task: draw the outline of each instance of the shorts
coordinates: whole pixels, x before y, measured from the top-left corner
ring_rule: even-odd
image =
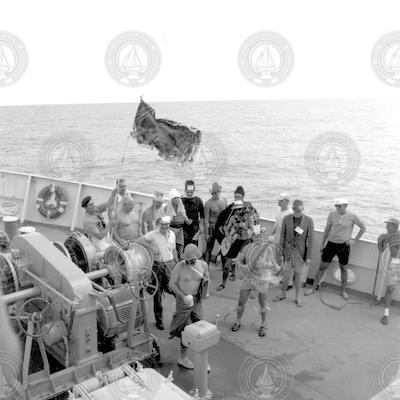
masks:
[[[384,268],[383,269],[384,276],[385,278],[384,280],[386,285],[392,287],[399,285],[400,285],[400,261],[399,259],[395,260],[392,259],[390,263]]]
[[[250,239],[243,240],[239,239],[236,239],[232,244],[227,254],[226,255],[227,258],[236,258],[242,248],[249,243],[250,243]]]
[[[304,261],[301,257],[296,257],[296,258],[289,260],[285,260],[283,268],[283,273],[284,275],[290,273],[290,271],[293,267],[295,273],[302,273],[303,271],[305,262]]]
[[[322,253],[322,261],[326,263],[330,263],[335,255],[337,255],[339,260],[339,265],[347,265],[349,261],[350,251],[350,244],[346,242],[342,243],[335,243],[328,241],[327,244]]]

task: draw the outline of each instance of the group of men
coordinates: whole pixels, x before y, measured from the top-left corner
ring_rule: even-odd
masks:
[[[107,202],[96,207],[89,196],[82,199],[82,206],[86,211],[83,224],[86,233],[92,240],[101,242],[106,237],[111,238],[123,247],[133,240],[150,247],[155,255],[153,269],[160,285],[154,296],[153,305],[157,329],[164,330],[162,298],[164,292],[174,295],[176,299],[176,310],[170,328],[171,336],[180,336],[186,324],[201,319],[201,290],[203,281],[209,281],[208,266],[212,258],[213,249],[218,247],[222,265],[222,282],[216,288],[217,292],[225,289],[228,277],[232,281],[236,279],[235,264],[250,272],[251,279],[245,279],[240,289],[236,320],[231,331],[239,331],[246,302],[251,295],[258,295],[260,307],[261,325],[258,332],[260,336],[266,336],[266,293],[269,286],[260,278],[268,268],[281,279],[281,293],[273,300],[280,301],[285,299],[288,285],[293,275],[293,285],[295,289],[295,305],[303,307],[301,284],[303,270],[311,261],[313,245],[314,226],[312,218],[304,213],[303,200],[295,199],[289,208],[290,199],[288,193],[281,193],[278,198],[279,211],[272,232],[267,236],[265,230],[260,228],[258,211],[245,199],[245,190],[239,185],[234,192],[234,201],[229,205],[221,196],[222,186],[215,182],[210,189],[211,198],[204,204],[196,194],[194,181],[185,181],[185,198],[175,189],[170,190],[167,203],[162,192],[155,193],[150,207],[146,209],[140,219],[134,207],[134,201],[127,191],[125,181],[120,179]],[[315,292],[324,273],[334,257],[338,256],[341,273],[341,295],[347,301],[348,264],[351,249],[360,239],[366,230],[365,225],[357,215],[347,209],[348,200],[341,198],[334,201],[335,210],[329,213],[320,248],[321,261],[312,286],[304,294],[309,295]],[[387,221],[387,233],[378,238],[378,247],[380,254],[390,247],[391,279],[387,279],[384,315],[381,322],[387,325],[393,288],[400,280],[400,243],[399,220],[392,218]],[[193,367],[186,356],[185,348],[181,345],[181,357],[178,363],[187,368]],[[204,237],[206,244],[201,252],[196,245],[200,234]],[[108,209],[110,223],[107,227],[101,214]],[[352,239],[354,225],[360,227],[356,237]]]

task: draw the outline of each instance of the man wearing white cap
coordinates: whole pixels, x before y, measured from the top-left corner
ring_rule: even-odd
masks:
[[[149,243],[154,253],[154,259],[153,270],[157,276],[159,285],[153,299],[153,306],[156,323],[156,327],[160,330],[164,330],[163,318],[162,295],[164,291],[171,294],[172,293],[169,287],[169,280],[173,269],[178,260],[176,250],[175,235],[173,231],[169,229],[171,220],[170,216],[159,217],[157,221],[158,228],[145,234],[138,242],[145,240],[144,244]]]
[[[347,210],[348,200],[344,198],[335,199],[335,204],[336,210],[329,213],[326,226],[324,231],[320,250],[322,254],[322,259],[321,264],[314,279],[313,287],[305,292],[305,295],[310,295],[315,291],[324,273],[329,266],[334,256],[337,255],[341,271],[341,293],[343,298],[347,301],[348,295],[346,290],[347,280],[347,271],[351,248],[362,236],[366,230],[365,225],[357,215]],[[360,228],[355,240],[351,238],[354,226],[356,225]]]
[[[384,280],[384,284],[386,284],[386,289],[384,309],[384,314],[381,320],[382,325],[387,325],[389,318],[389,310],[392,300],[393,289],[400,284],[400,233],[398,229],[400,222],[397,218],[390,218],[385,222],[386,224],[387,233],[383,234],[378,237],[378,246],[381,268],[383,272]]]
[[[202,298],[208,297],[208,283],[210,279],[207,264],[203,261],[199,259],[201,252],[194,243],[186,245],[183,255],[183,260],[177,264],[173,271],[169,282],[169,286],[176,296],[176,310],[171,322],[170,331],[170,337],[180,337],[186,325],[202,320]],[[193,363],[187,358],[187,349],[181,342],[180,357],[177,364],[188,369],[193,369]],[[205,289],[205,293],[201,292]]]
[[[153,196],[152,205],[144,211],[142,218],[142,233],[145,234],[155,229],[156,227],[156,221],[161,217],[166,215],[166,205],[163,201],[163,197],[164,197],[162,192],[156,191]]]

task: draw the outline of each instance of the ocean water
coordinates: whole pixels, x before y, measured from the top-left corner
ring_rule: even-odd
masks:
[[[17,106],[0,107],[1,169],[29,172],[48,175],[54,172],[48,159],[48,149],[58,143],[73,141],[86,160],[82,169],[77,169],[74,180],[112,186],[117,176],[126,177],[129,189],[151,193],[156,189],[168,193],[173,186],[183,193],[184,183],[190,176],[196,183],[197,194],[205,201],[210,197],[209,189],[215,180],[223,186],[223,196],[230,200],[237,185],[242,185],[246,192],[245,198],[253,203],[262,216],[273,219],[278,210],[276,198],[282,190],[304,201],[305,213],[313,218],[316,228],[324,229],[327,214],[333,207],[333,198],[346,197],[350,202],[349,209],[358,214],[368,226],[365,238],[373,240],[385,230],[384,220],[390,216],[400,217],[400,113],[400,101],[376,100],[298,100],[151,103],[149,99],[145,99],[155,108],[157,117],[171,119],[202,130],[202,144],[192,164],[183,166],[171,161],[165,161],[153,150],[138,144],[129,136],[138,103],[122,104]],[[327,132],[334,132],[325,140]]]

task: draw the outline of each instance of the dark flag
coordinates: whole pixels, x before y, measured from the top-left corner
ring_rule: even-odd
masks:
[[[163,119],[156,119],[155,114],[155,110],[141,99],[135,117],[135,128],[132,134],[136,139],[138,143],[150,146],[153,150],[155,147],[159,152],[159,156],[168,161],[175,160],[182,162],[189,162],[193,161],[193,157],[199,146],[201,139],[201,131],[195,128],[186,126],[171,120]]]

